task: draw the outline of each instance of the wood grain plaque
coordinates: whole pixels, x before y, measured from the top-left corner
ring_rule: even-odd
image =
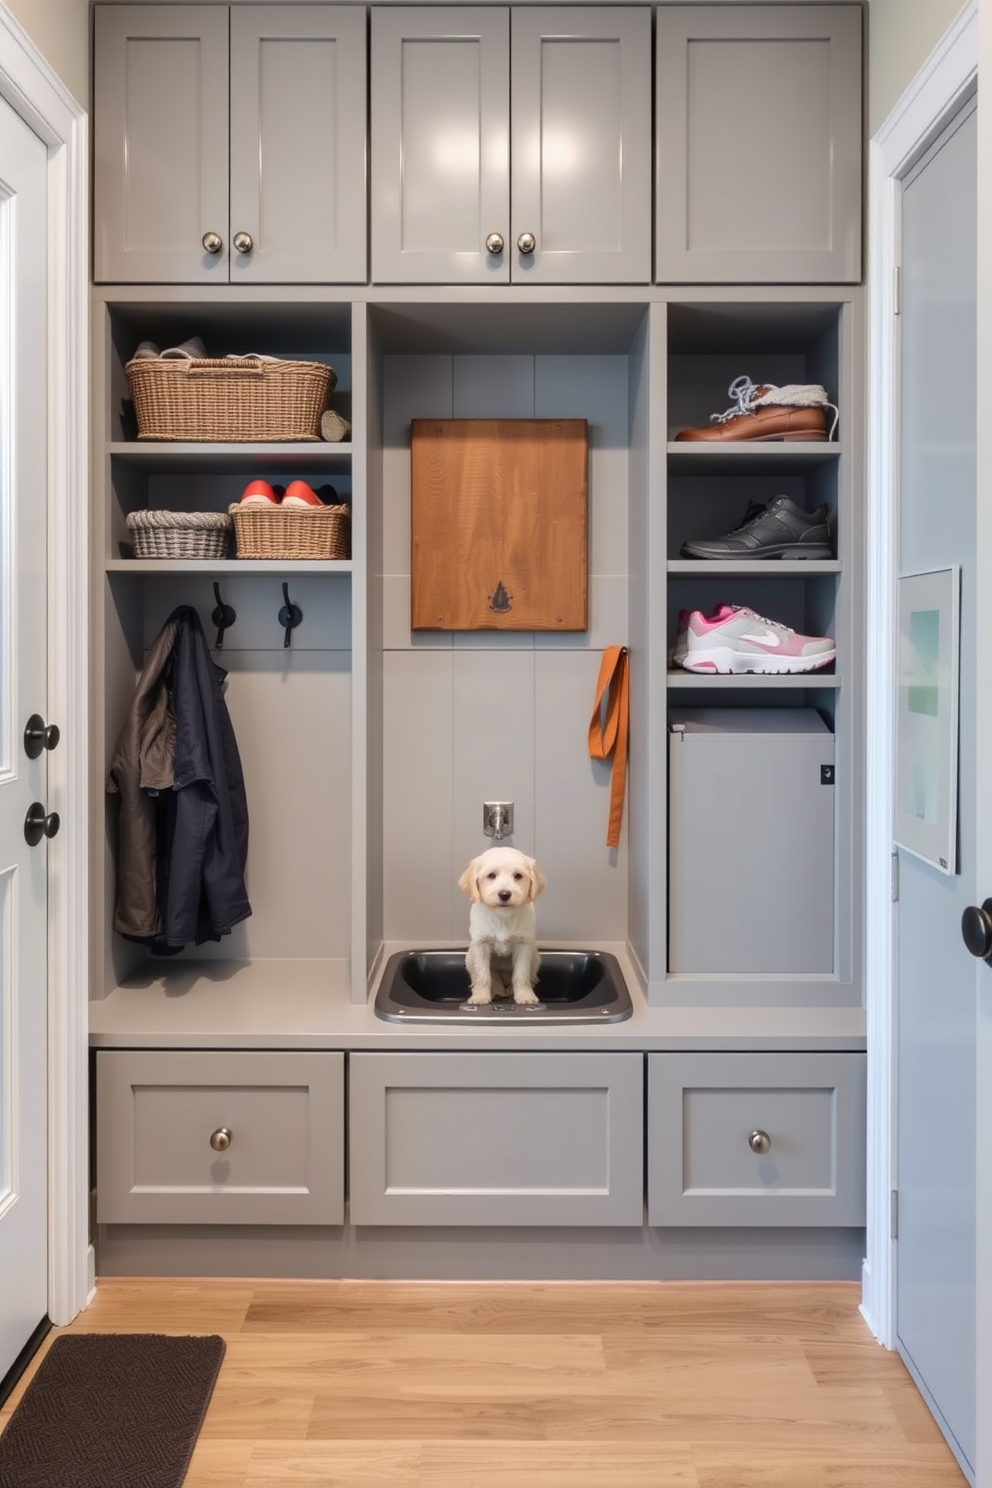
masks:
[[[588,430],[583,419],[416,419],[412,421],[411,522],[412,630],[574,631],[587,629],[587,486]]]

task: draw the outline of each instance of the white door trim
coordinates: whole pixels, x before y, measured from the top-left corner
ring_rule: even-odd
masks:
[[[895,610],[899,355],[895,273],[899,260],[899,197],[901,180],[976,86],[978,63],[978,0],[969,0],[869,144],[869,467],[868,471],[867,704],[866,995],[868,1064],[867,1117],[867,1233],[861,1310],[877,1339],[890,1349],[895,1343],[895,1270],[891,1233],[891,1195],[896,1186],[895,1140],[896,1120],[894,911],[892,901],[892,808],[894,785]]]
[[[88,1227],[88,980],[89,784],[88,761],[88,512],[87,351],[88,119],[23,30],[0,2],[0,94],[47,144],[49,165],[49,246],[48,529],[49,535],[48,718],[58,722],[63,739],[49,759],[49,805],[62,816],[62,829],[49,845],[49,1053],[48,1058],[49,1316],[55,1324],[67,1324],[86,1304],[91,1288]]]

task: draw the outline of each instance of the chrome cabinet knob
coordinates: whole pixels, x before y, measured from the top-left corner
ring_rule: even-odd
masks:
[[[29,846],[37,846],[43,838],[51,839],[58,833],[60,826],[60,818],[58,813],[46,814],[44,806],[41,802],[33,802],[29,808],[24,821],[24,837]]]
[[[249,233],[241,231],[234,234],[233,240],[233,244],[238,253],[247,255],[251,253],[254,245],[252,237]]]
[[[201,241],[202,247],[209,254],[214,255],[219,254],[223,246],[223,240],[216,232],[208,231],[203,234]]]
[[[53,750],[60,742],[60,731],[57,725],[53,724],[46,726],[42,717],[36,713],[28,719],[24,732],[24,749],[29,759],[37,759],[44,750]]]
[[[211,1148],[216,1152],[224,1152],[228,1150],[232,1143],[233,1138],[232,1133],[227,1127],[222,1127],[213,1132],[209,1140]]]
[[[504,249],[505,243],[503,235],[497,232],[493,232],[488,235],[485,241],[486,251],[493,256],[501,254]]]
[[[524,232],[519,235],[517,242],[518,249],[522,255],[527,256],[532,255],[536,247],[536,238],[532,233]]]
[[[751,1130],[748,1139],[748,1144],[752,1151],[757,1154],[762,1155],[768,1152],[771,1147],[771,1139],[767,1133],[759,1129]]]

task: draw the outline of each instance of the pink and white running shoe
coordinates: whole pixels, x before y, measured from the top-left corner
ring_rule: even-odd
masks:
[[[669,654],[670,665],[677,667],[684,666],[687,649],[687,642],[690,617],[690,611],[686,609],[679,609],[675,642]],[[715,622],[728,618],[735,613],[738,607],[727,604],[720,604],[711,616],[707,617],[709,622]]]
[[[693,611],[689,618],[683,667],[693,672],[778,674],[807,672],[826,666],[835,660],[836,650],[834,639],[802,635],[785,625],[759,615],[748,607],[738,607],[729,615],[706,617],[699,611]]]

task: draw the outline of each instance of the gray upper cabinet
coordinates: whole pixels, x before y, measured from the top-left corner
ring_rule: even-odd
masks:
[[[659,6],[656,39],[656,279],[672,283],[856,283],[861,277],[862,127],[862,8],[858,5],[733,5]]]
[[[364,282],[366,275],[366,18],[361,8],[316,5],[256,6],[134,5],[95,8],[94,275],[97,282],[250,283]]]
[[[393,8],[372,11],[372,278],[379,283],[647,283],[650,279],[651,116],[650,11],[638,8],[510,9],[479,7]]]

